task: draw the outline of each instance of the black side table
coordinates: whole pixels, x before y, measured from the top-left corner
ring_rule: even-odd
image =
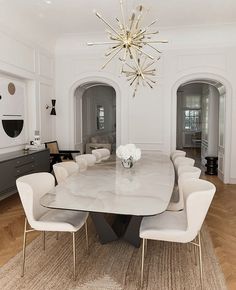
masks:
[[[205,166],[206,166],[207,170],[204,172],[208,175],[217,175],[218,163],[218,157],[208,156],[209,157],[205,157],[205,158],[207,162]]]

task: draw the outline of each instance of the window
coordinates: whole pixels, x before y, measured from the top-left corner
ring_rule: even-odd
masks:
[[[184,123],[183,121],[184,126],[184,130],[189,131],[201,131],[201,110],[199,109],[185,109],[184,112]]]
[[[104,130],[105,128],[105,118],[104,120],[105,114],[104,107],[100,105],[97,105],[97,130]]]

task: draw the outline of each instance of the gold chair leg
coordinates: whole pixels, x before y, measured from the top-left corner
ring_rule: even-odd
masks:
[[[72,232],[73,248],[73,277],[75,281],[76,279],[76,245],[75,236],[75,232]]]
[[[144,270],[144,264],[145,250],[146,239],[143,239],[142,246],[142,254],[141,269],[141,287],[143,286],[143,282]]]
[[[42,232],[43,248],[44,252],[46,248],[46,243],[45,239],[46,241],[45,235],[45,231]]]
[[[201,236],[199,231],[198,237],[199,251],[199,261],[200,271],[200,275],[201,289],[203,289],[203,269],[202,256],[201,241]]]
[[[27,228],[27,219],[25,218],[24,230],[23,243],[22,259],[22,268],[21,277],[25,276],[24,275],[25,265],[25,252],[26,244]]]
[[[89,246],[88,233],[88,229],[87,220],[85,223],[85,228],[86,242],[86,246],[87,252],[89,250]]]
[[[147,251],[148,241],[146,238],[145,243],[145,257],[147,255]]]

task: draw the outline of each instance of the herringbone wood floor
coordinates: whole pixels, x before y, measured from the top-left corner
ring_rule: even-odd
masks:
[[[202,176],[205,178],[213,182],[217,187],[217,191],[206,220],[211,234],[215,250],[226,278],[227,285],[230,290],[236,290],[236,185],[225,185],[216,177],[210,177]],[[9,198],[0,202],[0,267],[21,250],[22,244],[22,238],[24,219],[24,213],[18,196],[17,194]],[[38,233],[32,233],[28,235],[29,241],[36,237]]]

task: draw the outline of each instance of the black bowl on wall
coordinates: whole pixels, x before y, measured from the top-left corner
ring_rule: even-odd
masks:
[[[15,137],[19,136],[22,131],[24,124],[24,120],[2,120],[2,124],[5,132],[8,136],[12,138],[17,138]]]

